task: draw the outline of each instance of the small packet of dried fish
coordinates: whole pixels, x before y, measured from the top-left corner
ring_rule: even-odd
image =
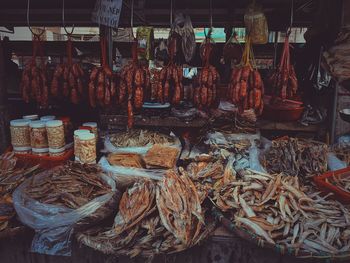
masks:
[[[84,165],[73,163],[68,163],[67,165],[61,166],[55,168],[41,173],[23,182],[15,191],[13,195],[13,200],[15,209],[19,218],[22,223],[35,230],[36,233],[32,241],[31,251],[37,253],[52,255],[71,256],[71,237],[74,230],[83,229],[90,224],[96,223],[107,217],[113,212],[113,208],[117,205],[120,195],[116,187],[114,180],[99,170],[96,165]],[[78,191],[74,192],[75,187]],[[89,174],[95,174],[90,177]]]

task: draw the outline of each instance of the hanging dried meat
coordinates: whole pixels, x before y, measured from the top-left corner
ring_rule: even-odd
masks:
[[[228,88],[228,96],[234,104],[238,107],[239,113],[243,113],[245,110],[254,109],[257,115],[261,115],[263,109],[263,105],[264,85],[260,74],[255,67],[250,37],[247,37],[246,40],[245,47],[240,66],[232,70],[230,82]]]
[[[134,110],[140,110],[146,97],[150,97],[151,78],[149,70],[146,66],[141,65],[138,60],[137,53],[137,43],[135,38],[132,44],[132,62],[123,67],[120,76],[121,77],[117,95],[116,102],[122,105],[127,104],[128,120],[128,128],[132,128],[134,123]]]
[[[270,84],[273,90],[273,99],[270,101],[273,102],[275,97],[279,97],[282,99],[293,99],[297,92],[298,86],[298,82],[293,65],[291,65],[290,61],[289,38],[289,33],[287,33],[284,44],[281,58],[280,63],[277,69],[269,79]]]
[[[211,29],[203,42],[201,48],[201,55],[203,63],[203,67],[200,72],[198,76],[197,82],[197,87],[195,87],[194,92],[193,100],[196,107],[203,109],[209,108],[213,106],[216,100],[217,94],[217,84],[219,80],[219,74],[215,67],[210,64],[210,57],[213,49],[213,45],[211,37]]]
[[[107,57],[107,50],[106,52],[107,47],[106,38],[101,37],[100,41],[101,45],[101,67],[96,67],[91,71],[90,76],[90,80],[88,86],[90,106],[95,108],[98,105],[104,107],[111,105],[113,101],[116,101],[117,95],[117,88],[116,75],[112,71],[108,65],[106,55]]]
[[[158,83],[157,94],[157,101],[163,104],[169,102],[174,105],[178,105],[183,98],[184,93],[182,81],[183,77],[183,69],[181,66],[177,66],[174,61],[176,54],[178,52],[179,45],[177,37],[177,33],[171,32],[169,39],[169,49],[170,61],[167,66],[164,67],[157,76],[159,78],[157,82]]]
[[[57,66],[54,72],[53,79],[51,85],[51,93],[52,97],[61,98],[65,98],[69,100],[74,104],[78,104],[85,95],[85,80],[84,76],[85,74],[80,63],[72,63],[72,42],[70,37],[68,37],[67,46],[67,63],[57,65]]]
[[[27,103],[33,101],[43,108],[47,108],[49,103],[49,90],[48,86],[47,69],[43,57],[44,54],[41,40],[39,35],[34,35],[33,46],[33,55],[30,63],[26,65],[23,71],[22,78],[20,85],[23,100]],[[41,63],[38,67],[36,59],[39,52],[41,59]]]

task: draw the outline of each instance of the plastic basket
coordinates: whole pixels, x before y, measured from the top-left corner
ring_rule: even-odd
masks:
[[[314,176],[313,179],[318,188],[325,193],[333,193],[335,199],[345,204],[350,204],[350,192],[345,191],[334,185],[326,181],[326,179],[332,177],[336,175],[341,175],[350,176],[350,167],[334,171],[330,171],[320,176]]]
[[[41,169],[50,169],[65,163],[67,161],[71,159],[74,155],[74,149],[70,149],[66,150],[65,154],[60,156],[41,156],[30,154],[15,154],[15,155],[21,163],[22,162],[28,162],[34,165],[35,165],[39,164]],[[12,151],[12,147],[9,147],[7,151]]]

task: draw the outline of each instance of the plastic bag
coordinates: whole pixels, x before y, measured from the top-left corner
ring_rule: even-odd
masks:
[[[144,146],[138,147],[117,147],[112,144],[110,140],[110,137],[108,135],[105,137],[104,144],[105,149],[102,151],[108,153],[136,153],[142,155],[146,154],[149,149],[152,148],[153,144],[148,144]],[[164,144],[162,145],[167,146],[174,147],[182,149],[181,148],[181,143],[179,139],[177,137],[173,136],[175,138],[175,142],[174,143]]]
[[[113,179],[104,174],[101,175],[106,182],[111,186],[111,192],[96,198],[76,210],[65,207],[41,203],[29,197],[26,193],[26,189],[34,182],[42,180],[51,172],[61,167],[55,168],[44,172],[26,180],[17,188],[13,194],[13,201],[16,212],[21,222],[36,231],[35,235],[32,241],[31,252],[53,255],[67,256],[71,256],[71,237],[75,228],[81,228],[89,224],[97,222],[108,216],[113,212],[113,208],[117,207],[118,200],[120,196]]]
[[[268,27],[267,20],[264,13],[263,14],[262,7],[261,7],[257,5],[254,2],[250,5],[249,5],[246,11],[244,16],[244,20],[245,26],[253,44],[266,44],[268,40]]]
[[[149,179],[157,180],[161,180],[168,170],[164,169],[147,169],[128,167],[113,165],[113,166],[108,162],[107,158],[103,156],[100,160],[99,164],[104,171],[108,173],[116,182],[119,189],[125,188],[133,184],[136,180],[144,178]]]
[[[347,164],[339,159],[338,159],[334,153],[331,152],[327,154],[327,161],[329,170],[334,171],[348,167],[347,166]]]
[[[186,63],[187,62],[188,63],[191,61],[195,54],[196,50],[196,46],[195,35],[194,31],[190,17],[187,14],[186,16],[183,28],[181,29],[182,43],[182,48]]]

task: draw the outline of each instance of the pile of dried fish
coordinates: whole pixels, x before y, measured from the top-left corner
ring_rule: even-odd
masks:
[[[270,148],[262,158],[262,162],[269,173],[282,173],[293,176],[300,176],[304,178],[309,178],[313,176],[323,174],[327,169],[327,153],[328,149],[327,145],[319,142],[298,139],[296,138],[290,138],[286,139],[273,141]]]
[[[15,157],[13,152],[9,152],[0,156],[0,231],[4,230],[8,225],[11,218],[15,215],[15,211],[13,207],[12,200],[12,192],[16,189],[19,184],[23,182],[26,176],[30,174],[39,168],[38,164],[34,166],[29,164],[27,165],[21,165],[17,162],[17,158]]]
[[[207,237],[214,227],[214,223],[209,221],[204,226],[204,215],[199,198],[193,184],[189,178],[184,175],[180,176],[171,170],[161,182],[156,183],[152,181],[141,181],[137,182],[124,193],[119,205],[119,212],[115,218],[113,228],[106,229],[96,228],[83,233],[78,234],[78,240],[82,243],[95,249],[107,254],[128,255],[126,256],[134,257],[139,255],[150,258],[157,254],[168,254],[177,252],[183,250],[196,244]]]
[[[326,182],[331,184],[335,186],[341,190],[345,191],[350,193],[350,178],[348,174],[337,174],[339,175],[334,175],[330,177],[326,178],[325,179]]]
[[[279,246],[280,250],[287,249],[298,255],[306,255],[311,253],[315,255],[337,255],[350,251],[350,213],[342,204],[337,201],[329,199],[329,195],[322,197],[319,192],[315,192],[312,188],[303,187],[299,182],[299,177],[272,175],[246,170],[240,178],[224,186],[213,200],[221,210],[230,212],[231,218],[236,226],[243,228],[258,236],[260,246],[265,243]]]
[[[175,138],[161,133],[145,130],[130,130],[132,131],[110,135],[110,142],[116,147],[141,147],[149,145],[160,144],[171,144],[175,142]]]
[[[111,186],[107,184],[101,176],[101,171],[99,167],[95,165],[90,165],[70,162],[65,165],[51,171],[48,171],[48,175],[41,180],[33,181],[26,190],[28,196],[42,203],[56,205],[76,209],[86,204],[93,199],[97,197],[111,192]]]

